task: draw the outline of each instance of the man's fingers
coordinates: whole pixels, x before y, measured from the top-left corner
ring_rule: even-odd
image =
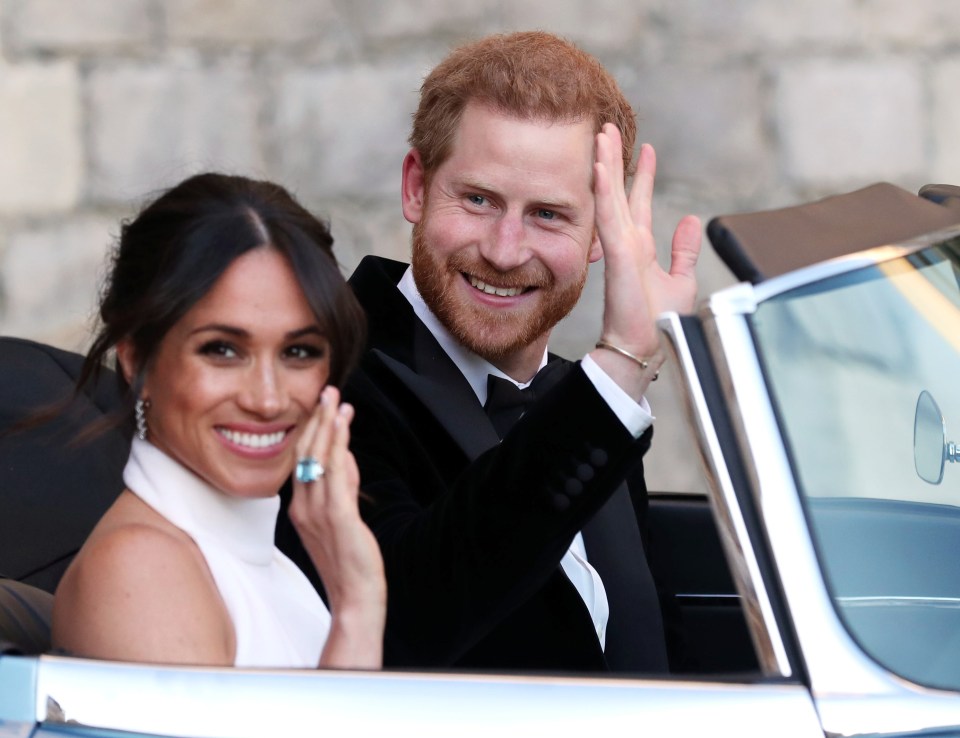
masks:
[[[672,242],[670,272],[672,276],[693,278],[695,274],[695,269],[701,248],[702,236],[702,228],[700,219],[696,216],[689,215],[680,220],[675,230]]]
[[[602,126],[601,131],[597,135],[597,161],[608,167],[611,178],[615,181],[623,181],[624,177],[622,147],[622,139],[619,129],[611,123],[607,123]]]
[[[596,225],[605,259],[628,258],[628,249],[632,227],[630,207],[623,184],[623,170],[622,147],[619,131],[611,124],[606,124],[596,138],[596,161],[594,167],[596,207]]]
[[[652,232],[652,204],[655,182],[657,164],[655,151],[652,145],[645,143],[641,145],[638,157],[637,169],[631,189],[629,200],[631,216],[635,224]]]

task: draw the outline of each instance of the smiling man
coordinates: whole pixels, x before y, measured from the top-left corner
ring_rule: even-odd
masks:
[[[669,273],[658,267],[649,223],[655,164],[652,148],[643,146],[633,189],[624,191],[635,138],[634,114],[612,78],[592,56],[547,33],[521,33],[487,38],[456,49],[425,79],[402,172],[402,209],[413,226],[412,265],[368,256],[350,280],[369,316],[370,336],[367,353],[344,393],[357,409],[351,446],[360,468],[364,516],[380,543],[389,582],[385,666],[524,670],[667,670],[667,657],[657,595],[644,555],[639,525],[646,502],[641,459],[650,444],[652,418],[642,395],[662,362],[653,318],[662,310],[692,308],[701,229],[696,218],[685,218],[676,229]],[[550,331],[579,300],[590,262],[605,259],[605,308],[598,348],[575,364],[547,353]]]

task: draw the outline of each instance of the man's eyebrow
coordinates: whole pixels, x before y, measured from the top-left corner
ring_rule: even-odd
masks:
[[[454,180],[454,185],[462,188],[473,189],[495,194],[496,190],[492,185],[483,183],[481,180],[475,179],[469,176],[462,176]]]
[[[560,200],[555,201],[545,200],[536,200],[536,205],[540,208],[548,210],[572,210],[576,207],[571,202]]]

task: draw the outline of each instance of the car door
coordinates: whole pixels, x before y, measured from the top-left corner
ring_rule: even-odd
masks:
[[[798,674],[811,690],[825,733],[841,735],[960,735],[960,570],[955,563],[960,547],[960,469],[945,468],[939,485],[920,477],[915,460],[914,435],[918,399],[925,391],[938,399],[946,428],[960,428],[960,392],[954,379],[960,369],[960,240],[955,228],[796,270],[752,285],[745,283],[710,297],[695,317],[666,316],[661,323],[678,358],[721,520],[725,522],[724,544],[741,591],[762,669],[769,674]],[[949,439],[932,440],[934,457],[946,464]]]

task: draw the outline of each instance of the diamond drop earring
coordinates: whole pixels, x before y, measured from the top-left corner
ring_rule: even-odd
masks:
[[[135,404],[135,416],[137,432],[137,438],[140,440],[146,440],[147,434],[147,425],[145,415],[145,411],[149,406],[149,400],[146,401],[141,398],[138,398]]]

